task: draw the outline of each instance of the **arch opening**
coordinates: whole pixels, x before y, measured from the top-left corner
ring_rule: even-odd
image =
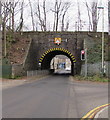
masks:
[[[56,55],[51,61],[50,65],[50,69],[54,69],[54,73],[57,74],[71,74],[71,68],[72,64],[70,60],[67,56],[63,55]]]
[[[46,69],[53,71],[55,71],[55,65],[53,69],[52,68],[52,67],[51,63],[52,65],[52,60],[55,59],[56,55],[58,58],[59,54],[61,58],[62,55],[63,57],[66,56],[65,59],[66,57],[65,61],[67,58],[69,62],[70,60],[69,64],[71,65],[71,67],[69,66],[69,68],[65,68],[65,70],[68,69],[70,69],[70,72],[73,76],[74,74],[76,61],[75,57],[72,55],[73,54],[69,52],[69,51],[62,48],[52,48],[54,49],[49,49],[49,50],[45,52],[39,60],[40,65],[40,69],[43,69],[41,70]],[[60,63],[63,64],[65,63]],[[58,67],[58,64],[57,65]]]

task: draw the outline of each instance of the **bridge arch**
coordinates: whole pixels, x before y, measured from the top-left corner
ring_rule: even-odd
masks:
[[[71,63],[71,69],[72,67],[71,71],[73,75],[74,74],[74,70],[75,66],[74,68],[76,61],[76,60],[73,54],[66,49],[62,48],[50,48],[52,49],[48,49],[46,52],[45,51],[41,57],[40,56],[39,62],[41,66],[40,65],[41,69],[50,69],[50,64],[52,59],[57,55],[64,55],[68,57],[70,59]]]

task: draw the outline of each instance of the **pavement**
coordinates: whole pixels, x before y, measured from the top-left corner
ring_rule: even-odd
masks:
[[[43,78],[48,77],[48,75],[46,75],[40,76],[42,75],[33,77],[26,78],[28,77],[24,77],[17,79],[4,79],[6,78],[0,79],[0,88],[2,89],[11,88],[12,87],[21,85],[26,83],[31,82],[34,80],[39,80]]]
[[[109,113],[110,109],[110,105],[106,107],[101,110],[96,114],[94,118],[108,118],[108,120],[110,120],[110,115],[109,117],[110,114]]]
[[[40,81],[35,80],[31,82],[17,86],[16,86],[2,90],[2,96],[3,102],[2,109],[3,117],[6,118],[81,118],[89,111],[98,106],[108,103],[108,86],[107,84],[87,83],[83,82],[71,81],[69,80],[70,76],[68,75],[54,75],[41,79]]]
[[[26,82],[28,80],[24,79],[20,80],[21,79],[15,80],[16,79],[8,80],[10,79],[4,81],[0,81],[0,88],[4,89],[15,86],[20,85]]]
[[[110,120],[110,103],[108,103],[109,101],[109,94],[108,97],[108,102],[107,103],[103,105],[103,104],[94,108],[88,112],[88,113],[83,116],[81,120],[86,120],[88,118],[95,118],[95,120],[99,119],[97,120],[103,119]],[[74,81],[73,77],[71,76],[70,80],[73,81]],[[106,106],[102,108],[101,109],[102,106]],[[106,84],[109,86],[107,82]],[[81,81],[84,82],[86,81]],[[89,80],[88,82],[90,82]],[[102,82],[102,84],[103,84],[103,83]],[[108,90],[107,91],[108,93]],[[83,117],[84,117],[84,118],[83,119]]]

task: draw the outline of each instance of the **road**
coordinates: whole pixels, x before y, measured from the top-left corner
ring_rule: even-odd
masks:
[[[83,82],[76,82],[78,81],[71,82],[69,79],[69,75],[53,75],[38,81],[34,81],[30,83],[25,83],[25,84],[2,90],[2,97],[3,102],[2,105],[2,112],[3,118],[81,118],[89,111],[98,106],[108,103],[108,85],[106,84],[97,83]]]

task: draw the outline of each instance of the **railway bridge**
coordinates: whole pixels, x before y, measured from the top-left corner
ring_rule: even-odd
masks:
[[[71,63],[71,71],[72,75],[79,74],[80,74],[81,70],[81,63],[82,65],[81,56],[81,50],[84,49],[84,41],[86,41],[86,43],[90,43],[95,40],[101,40],[101,33],[95,32],[24,32],[21,34],[27,36],[25,37],[30,37],[32,41],[31,42],[27,55],[25,59],[25,63],[23,67],[23,68],[25,71],[30,70],[42,69],[43,70],[50,70],[50,64],[52,59],[57,55],[64,55],[68,57],[70,59]]]

